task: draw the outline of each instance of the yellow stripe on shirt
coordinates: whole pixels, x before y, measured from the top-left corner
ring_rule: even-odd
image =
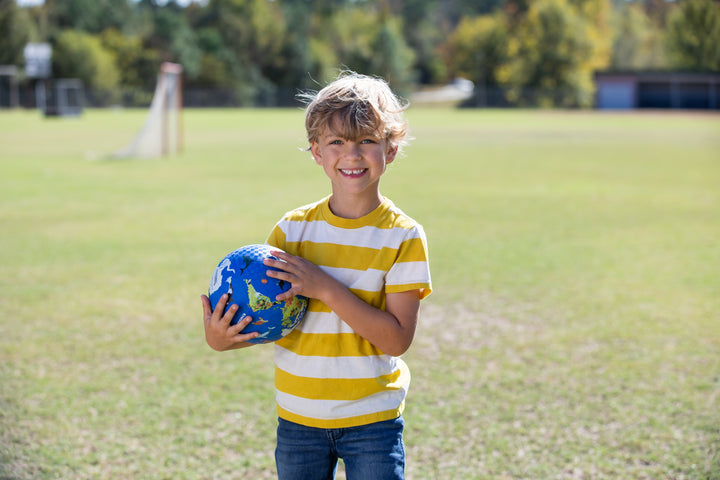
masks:
[[[351,357],[361,357],[368,356],[383,355],[382,352],[360,336],[354,333],[324,334],[303,333],[300,329],[296,329],[277,343],[283,347],[291,350],[298,355],[305,356],[334,357],[342,356]]]
[[[311,378],[295,376],[280,369],[276,369],[275,378],[277,390],[285,392],[293,392],[294,395],[308,399],[335,400],[341,400],[352,401],[367,397],[386,390],[395,390],[406,386],[409,379],[409,374],[403,375],[403,371],[399,370],[389,375],[383,375],[376,378],[359,379],[327,378]]]

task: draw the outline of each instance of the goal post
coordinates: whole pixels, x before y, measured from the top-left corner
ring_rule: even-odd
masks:
[[[182,92],[182,66],[174,63],[164,62],[161,66],[158,76],[157,83],[149,111],[144,125],[129,145],[112,155],[115,158],[155,158],[174,155],[183,151],[183,137],[182,114],[183,105]]]

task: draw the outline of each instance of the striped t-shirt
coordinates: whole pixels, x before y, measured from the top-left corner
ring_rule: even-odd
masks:
[[[359,335],[323,303],[316,299],[310,299],[308,309],[302,322],[295,330],[275,344],[275,380],[278,415],[288,421],[319,428],[343,428],[392,419],[401,415],[410,379],[409,369],[402,359],[385,354]],[[385,309],[385,294],[419,289],[421,299],[430,294],[431,286],[426,239],[422,227],[387,199],[368,215],[358,219],[346,219],[335,216],[330,210],[329,197],[287,213],[277,224],[268,238],[268,244],[310,261],[349,288],[352,293],[376,308]]]

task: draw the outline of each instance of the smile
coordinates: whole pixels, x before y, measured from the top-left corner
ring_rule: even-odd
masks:
[[[352,176],[357,176],[362,174],[367,170],[365,169],[340,169],[340,172],[345,175]]]

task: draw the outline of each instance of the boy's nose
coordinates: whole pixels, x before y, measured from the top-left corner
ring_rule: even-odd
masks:
[[[347,145],[347,151],[346,153],[348,157],[353,158],[360,158],[361,154],[360,145],[353,142],[349,142]]]

